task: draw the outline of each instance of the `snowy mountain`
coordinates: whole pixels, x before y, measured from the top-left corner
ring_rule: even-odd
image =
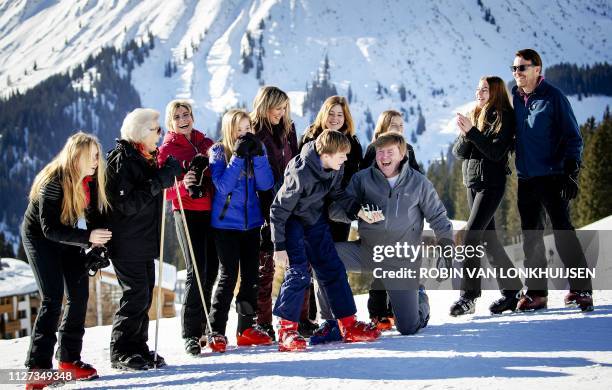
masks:
[[[97,368],[101,378],[92,381],[67,384],[64,388],[145,389],[152,388],[179,389],[301,389],[308,390],[345,389],[355,390],[368,389],[554,389],[609,389],[612,372],[612,295],[610,291],[594,291],[596,310],[587,314],[562,306],[564,291],[550,291],[549,309],[535,313],[520,313],[492,316],[488,314],[488,304],[500,294],[495,291],[485,291],[477,303],[475,314],[457,318],[448,316],[448,309],[459,293],[455,291],[430,291],[432,312],[429,325],[413,336],[401,336],[396,331],[386,332],[374,343],[335,344],[310,347],[303,353],[279,353],[276,346],[250,348],[235,346],[236,312],[231,310],[227,328],[230,347],[225,354],[213,354],[208,350],[199,357],[188,356],[183,350],[179,317],[160,320],[159,352],[170,365],[165,368],[138,373],[112,370],[109,359],[110,326],[87,328],[84,337],[82,358]],[[25,337],[14,340],[0,340],[0,350],[3,354],[0,369],[22,369],[30,338]],[[367,318],[366,295],[356,296],[359,318]],[[151,348],[155,332],[155,323],[151,321],[149,331]]]
[[[318,0],[278,0],[146,1],[8,0],[0,5],[0,85],[5,95],[17,89],[23,91],[59,72],[71,69],[104,46],[121,46],[133,39],[146,40],[149,32],[155,37],[156,46],[144,63],[133,70],[132,83],[140,95],[142,104],[162,111],[169,100],[176,97],[192,98],[196,104],[196,126],[214,133],[219,115],[227,108],[241,104],[249,107],[260,83],[278,85],[289,93],[292,99],[292,114],[300,132],[307,125],[312,114],[301,112],[306,84],[314,80],[325,54],[329,58],[331,79],[340,94],[347,94],[349,85],[354,97],[351,106],[362,142],[366,143],[367,124],[365,113],[369,108],[375,122],[378,113],[389,108],[404,109],[408,118],[407,135],[416,128],[420,106],[428,130],[417,140],[419,158],[425,162],[438,156],[440,151],[454,136],[454,127],[448,123],[454,112],[465,108],[479,77],[486,74],[495,74],[511,81],[508,67],[517,48],[533,47],[541,52],[546,66],[561,62],[588,64],[612,60],[612,42],[607,38],[612,26],[612,4],[606,0],[586,2],[572,1],[440,1],[430,2],[380,1],[327,2]],[[163,77],[168,64],[177,68],[170,77]],[[256,66],[243,74],[245,58]],[[399,91],[404,88],[407,92],[403,102]],[[602,113],[599,109],[588,110],[590,115]]]

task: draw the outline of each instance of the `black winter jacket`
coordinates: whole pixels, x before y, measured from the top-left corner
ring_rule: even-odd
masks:
[[[455,142],[452,150],[455,157],[462,160],[462,169],[464,185],[469,188],[480,188],[503,187],[506,182],[506,175],[511,174],[508,165],[508,155],[513,146],[515,133],[515,120],[513,112],[507,111],[502,113],[502,126],[498,133],[494,133],[492,128],[486,127],[482,133],[474,125],[465,136],[460,135]],[[498,114],[494,111],[489,114],[488,123],[493,122]]]
[[[129,142],[122,140],[117,140],[116,148],[107,153],[107,192],[112,209],[108,218],[113,235],[110,244],[111,258],[125,261],[153,259],[159,257],[159,246],[160,240],[163,193],[156,174],[157,166],[148,162]]]
[[[95,206],[97,203],[97,196],[96,181],[89,182],[90,192],[90,205],[85,212],[85,217],[87,221],[87,230],[63,224],[60,219],[63,197],[63,190],[61,184],[60,177],[56,176],[40,189],[40,196],[38,200],[29,202],[28,206],[25,213],[22,228],[22,233],[31,239],[46,239],[56,243],[88,248],[89,244],[89,238],[91,230],[104,226],[103,220]]]

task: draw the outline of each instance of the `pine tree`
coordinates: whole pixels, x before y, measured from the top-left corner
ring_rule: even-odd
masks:
[[[398,92],[399,92],[401,102],[405,102],[406,100],[406,88],[404,84],[402,83],[399,88]]]
[[[12,246],[10,243],[5,240],[5,236],[3,232],[0,232],[0,257],[4,257],[13,258],[15,257]]]
[[[609,180],[612,176],[612,155],[609,150],[612,140],[612,120],[608,119],[603,121],[595,130],[584,150],[584,159],[579,180],[581,196],[578,200],[577,206],[579,218],[576,225],[583,226],[593,222],[612,214],[612,185]]]

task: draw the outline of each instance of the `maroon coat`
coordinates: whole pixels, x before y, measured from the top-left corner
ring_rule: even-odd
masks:
[[[265,145],[270,165],[274,175],[275,184],[274,189],[278,190],[283,181],[283,176],[285,168],[291,159],[298,154],[298,145],[295,127],[292,123],[291,130],[285,140],[280,136],[282,129],[282,125],[280,124],[272,127],[272,132],[268,129],[255,129],[256,137]]]

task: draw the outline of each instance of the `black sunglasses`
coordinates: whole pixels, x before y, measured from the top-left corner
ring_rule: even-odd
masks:
[[[157,135],[161,135],[162,131],[162,128],[160,127],[156,127],[158,128],[150,129],[152,131],[156,131],[157,133]]]
[[[535,66],[534,64],[521,64],[523,65],[514,66],[510,66],[510,68],[513,73],[518,71],[520,72],[524,72],[527,68]]]

